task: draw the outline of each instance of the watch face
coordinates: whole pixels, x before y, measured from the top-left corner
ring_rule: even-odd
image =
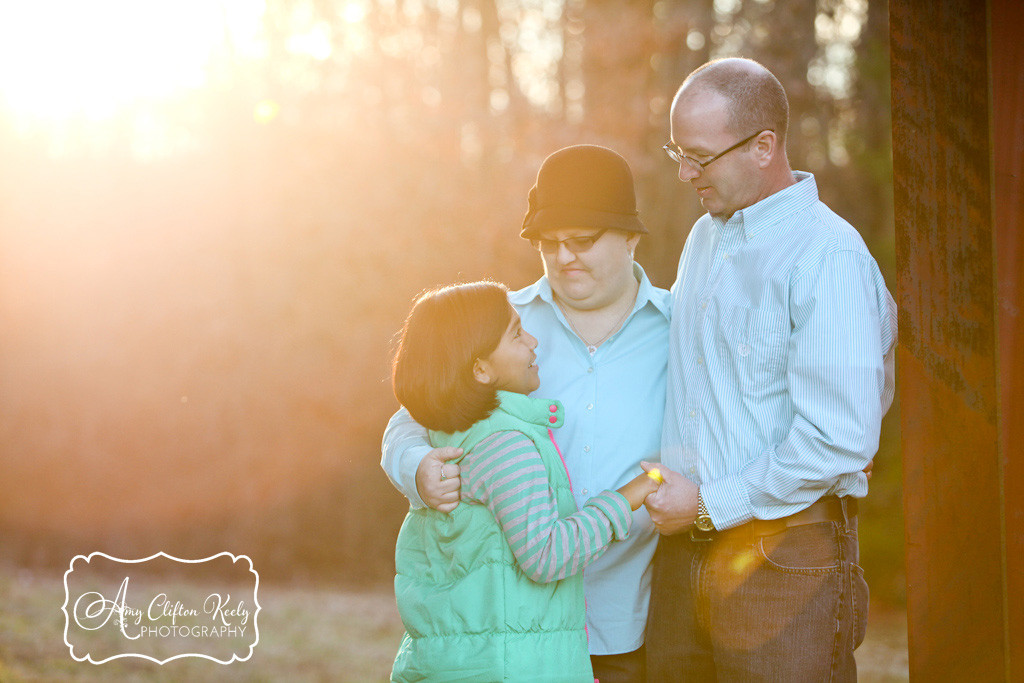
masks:
[[[699,530],[704,531],[710,531],[714,530],[714,525],[710,517],[711,516],[703,515],[696,518],[695,525]]]

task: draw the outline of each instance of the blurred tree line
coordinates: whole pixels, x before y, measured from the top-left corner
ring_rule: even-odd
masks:
[[[73,554],[97,551],[138,558],[160,550],[182,557],[202,557],[226,550],[250,555],[262,576],[388,583],[392,575],[393,542],[406,507],[378,468],[380,435],[396,404],[389,387],[390,344],[416,292],[435,284],[489,276],[519,288],[540,275],[538,258],[517,235],[536,170],[546,154],[571,143],[602,143],[622,153],[634,167],[642,216],[651,231],[637,254],[655,284],[670,286],[684,238],[701,208],[660,148],[668,138],[668,109],[675,90],[688,72],[712,57],[740,55],[760,60],[778,76],[790,95],[792,119],[788,148],[793,168],[815,172],[824,201],[860,229],[894,290],[889,107],[887,5],[879,0],[560,0],[267,0],[260,49],[250,50],[226,33],[202,90],[159,105],[139,103],[105,126],[75,122],[56,132],[17,128],[0,108],[0,477],[0,531],[7,560],[29,565],[64,566]],[[900,468],[895,408],[887,419],[870,498],[863,507],[862,558],[876,595],[898,604],[903,598]]]

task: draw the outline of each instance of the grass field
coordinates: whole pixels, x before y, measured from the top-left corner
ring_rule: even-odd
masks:
[[[185,658],[160,665],[138,658],[121,659],[98,665],[72,660],[64,643],[64,613],[60,610],[64,600],[63,572],[48,574],[1,568],[0,581],[0,683],[67,681],[168,682],[175,681],[330,682],[351,683],[386,681],[402,630],[391,592],[361,593],[305,587],[260,585],[259,642],[250,660],[223,665],[199,658]],[[857,653],[861,682],[882,683],[907,680],[906,622],[904,613],[875,609],[870,620],[867,640]],[[188,593],[188,585],[176,589]],[[201,588],[191,587],[198,595]]]

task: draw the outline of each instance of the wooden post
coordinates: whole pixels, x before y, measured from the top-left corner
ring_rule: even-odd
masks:
[[[1020,311],[1024,303],[1024,173],[1024,4],[1016,0],[890,0],[895,218],[900,316],[899,385],[904,468],[910,673],[915,680],[1024,681],[1024,317]]]

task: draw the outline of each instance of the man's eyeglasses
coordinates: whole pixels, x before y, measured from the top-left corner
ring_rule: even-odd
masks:
[[[770,129],[764,129],[753,134],[743,139],[721,152],[713,156],[706,161],[702,162],[685,154],[672,142],[665,144],[663,148],[670,158],[675,162],[680,164],[685,163],[693,170],[699,173],[712,163],[732,151],[742,146],[755,138],[763,132],[775,132]]]
[[[556,253],[560,245],[564,245],[571,253],[576,254],[588,251],[608,230],[608,228],[604,228],[590,235],[567,238],[560,240],[541,238],[531,240],[532,244],[540,251],[546,254]]]

